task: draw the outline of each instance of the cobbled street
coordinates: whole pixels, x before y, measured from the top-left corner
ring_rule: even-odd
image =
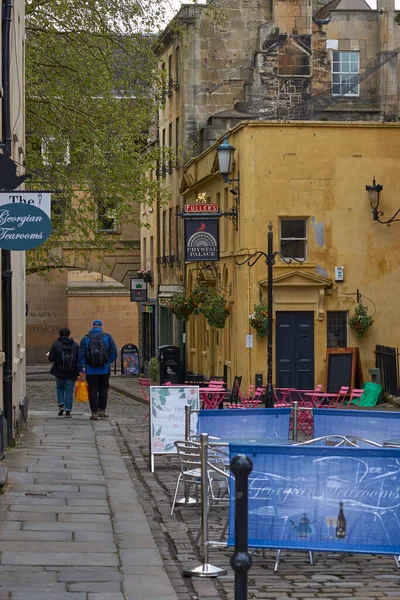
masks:
[[[142,422],[149,409],[145,404],[134,399],[140,395],[136,380],[124,380],[118,377],[112,377],[108,411],[112,433],[123,456],[126,467],[137,494],[137,499],[146,516],[152,535],[162,558],[164,568],[179,599],[208,600],[214,598],[233,599],[234,577],[229,564],[232,549],[214,548],[210,550],[210,564],[228,569],[228,575],[214,579],[183,578],[182,569],[200,564],[199,548],[194,544],[200,521],[200,514],[193,507],[178,507],[170,517],[172,495],[178,474],[176,459],[169,457],[156,457],[156,473],[151,475],[148,465],[148,421]],[[309,565],[307,552],[283,552],[278,572],[274,574],[275,551],[258,552],[253,555],[253,566],[249,573],[249,598],[284,600],[290,599],[307,600],[318,598],[326,600],[379,600],[383,599],[400,600],[400,574],[392,557],[380,556],[314,553],[315,565]],[[30,402],[30,426],[39,426],[41,419],[56,413],[55,389],[54,380],[47,376],[30,374],[28,378],[28,395]],[[210,519],[210,538],[216,541],[220,538],[226,519],[226,508],[212,508]],[[74,405],[74,418],[67,424],[74,436],[74,422],[78,431],[89,416],[87,405]],[[113,600],[138,597],[122,593],[91,594],[87,600]],[[135,523],[128,522],[124,541],[139,534],[135,530]],[[53,594],[41,596],[47,599],[75,598],[74,594],[59,595]],[[102,434],[102,423],[94,423],[93,427],[99,444]],[[12,464],[13,458],[20,450],[11,450],[3,462]],[[165,598],[161,594],[148,593],[139,598]],[[30,436],[28,427],[21,440],[22,448]],[[118,512],[124,511],[119,503],[114,516],[121,522]],[[12,600],[25,598],[26,596],[12,595]],[[1,564],[0,570],[2,581],[5,567]],[[130,574],[130,585],[134,590],[134,580]],[[24,571],[17,576],[22,580]]]

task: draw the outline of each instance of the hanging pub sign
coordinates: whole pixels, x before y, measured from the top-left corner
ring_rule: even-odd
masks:
[[[185,219],[185,257],[186,261],[219,261],[219,230],[218,226],[219,222],[219,218],[206,218],[202,219]]]
[[[200,213],[218,213],[219,211],[219,205],[217,204],[193,204],[191,205],[185,205],[185,213],[197,214]]]
[[[17,203],[17,204],[10,203],[0,206],[0,248],[12,251],[26,251],[41,245],[46,241],[50,234],[52,229],[50,220],[46,213],[42,210],[33,205]]]
[[[147,283],[142,279],[136,278],[130,278],[130,302],[147,302]]]
[[[33,191],[10,191],[8,192],[0,192],[0,208],[6,204],[23,204],[33,206],[35,206],[45,212],[48,217],[51,217],[50,211],[51,211],[51,192]]]

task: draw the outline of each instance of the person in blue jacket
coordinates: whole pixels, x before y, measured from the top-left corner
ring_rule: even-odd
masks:
[[[85,368],[88,386],[90,407],[92,414],[90,419],[95,420],[108,417],[106,413],[111,365],[117,358],[117,347],[111,335],[103,331],[102,321],[97,319],[93,321],[93,325],[88,334],[83,337],[80,343],[78,359],[78,369],[81,374]]]

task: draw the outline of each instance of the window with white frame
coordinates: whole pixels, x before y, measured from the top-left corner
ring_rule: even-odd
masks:
[[[332,55],[332,96],[359,96],[360,87],[359,84],[359,74],[360,68],[358,51],[334,51]]]
[[[280,221],[280,251],[284,257],[306,260],[307,258],[307,219],[295,218],[282,218]]]

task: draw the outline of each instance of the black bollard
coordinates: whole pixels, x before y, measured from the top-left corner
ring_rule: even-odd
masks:
[[[252,558],[248,551],[248,478],[253,468],[252,461],[245,455],[237,455],[232,459],[230,467],[235,477],[235,551],[231,558],[230,563],[232,568],[235,572],[235,600],[247,600],[247,585],[248,583],[247,574],[252,565]]]

